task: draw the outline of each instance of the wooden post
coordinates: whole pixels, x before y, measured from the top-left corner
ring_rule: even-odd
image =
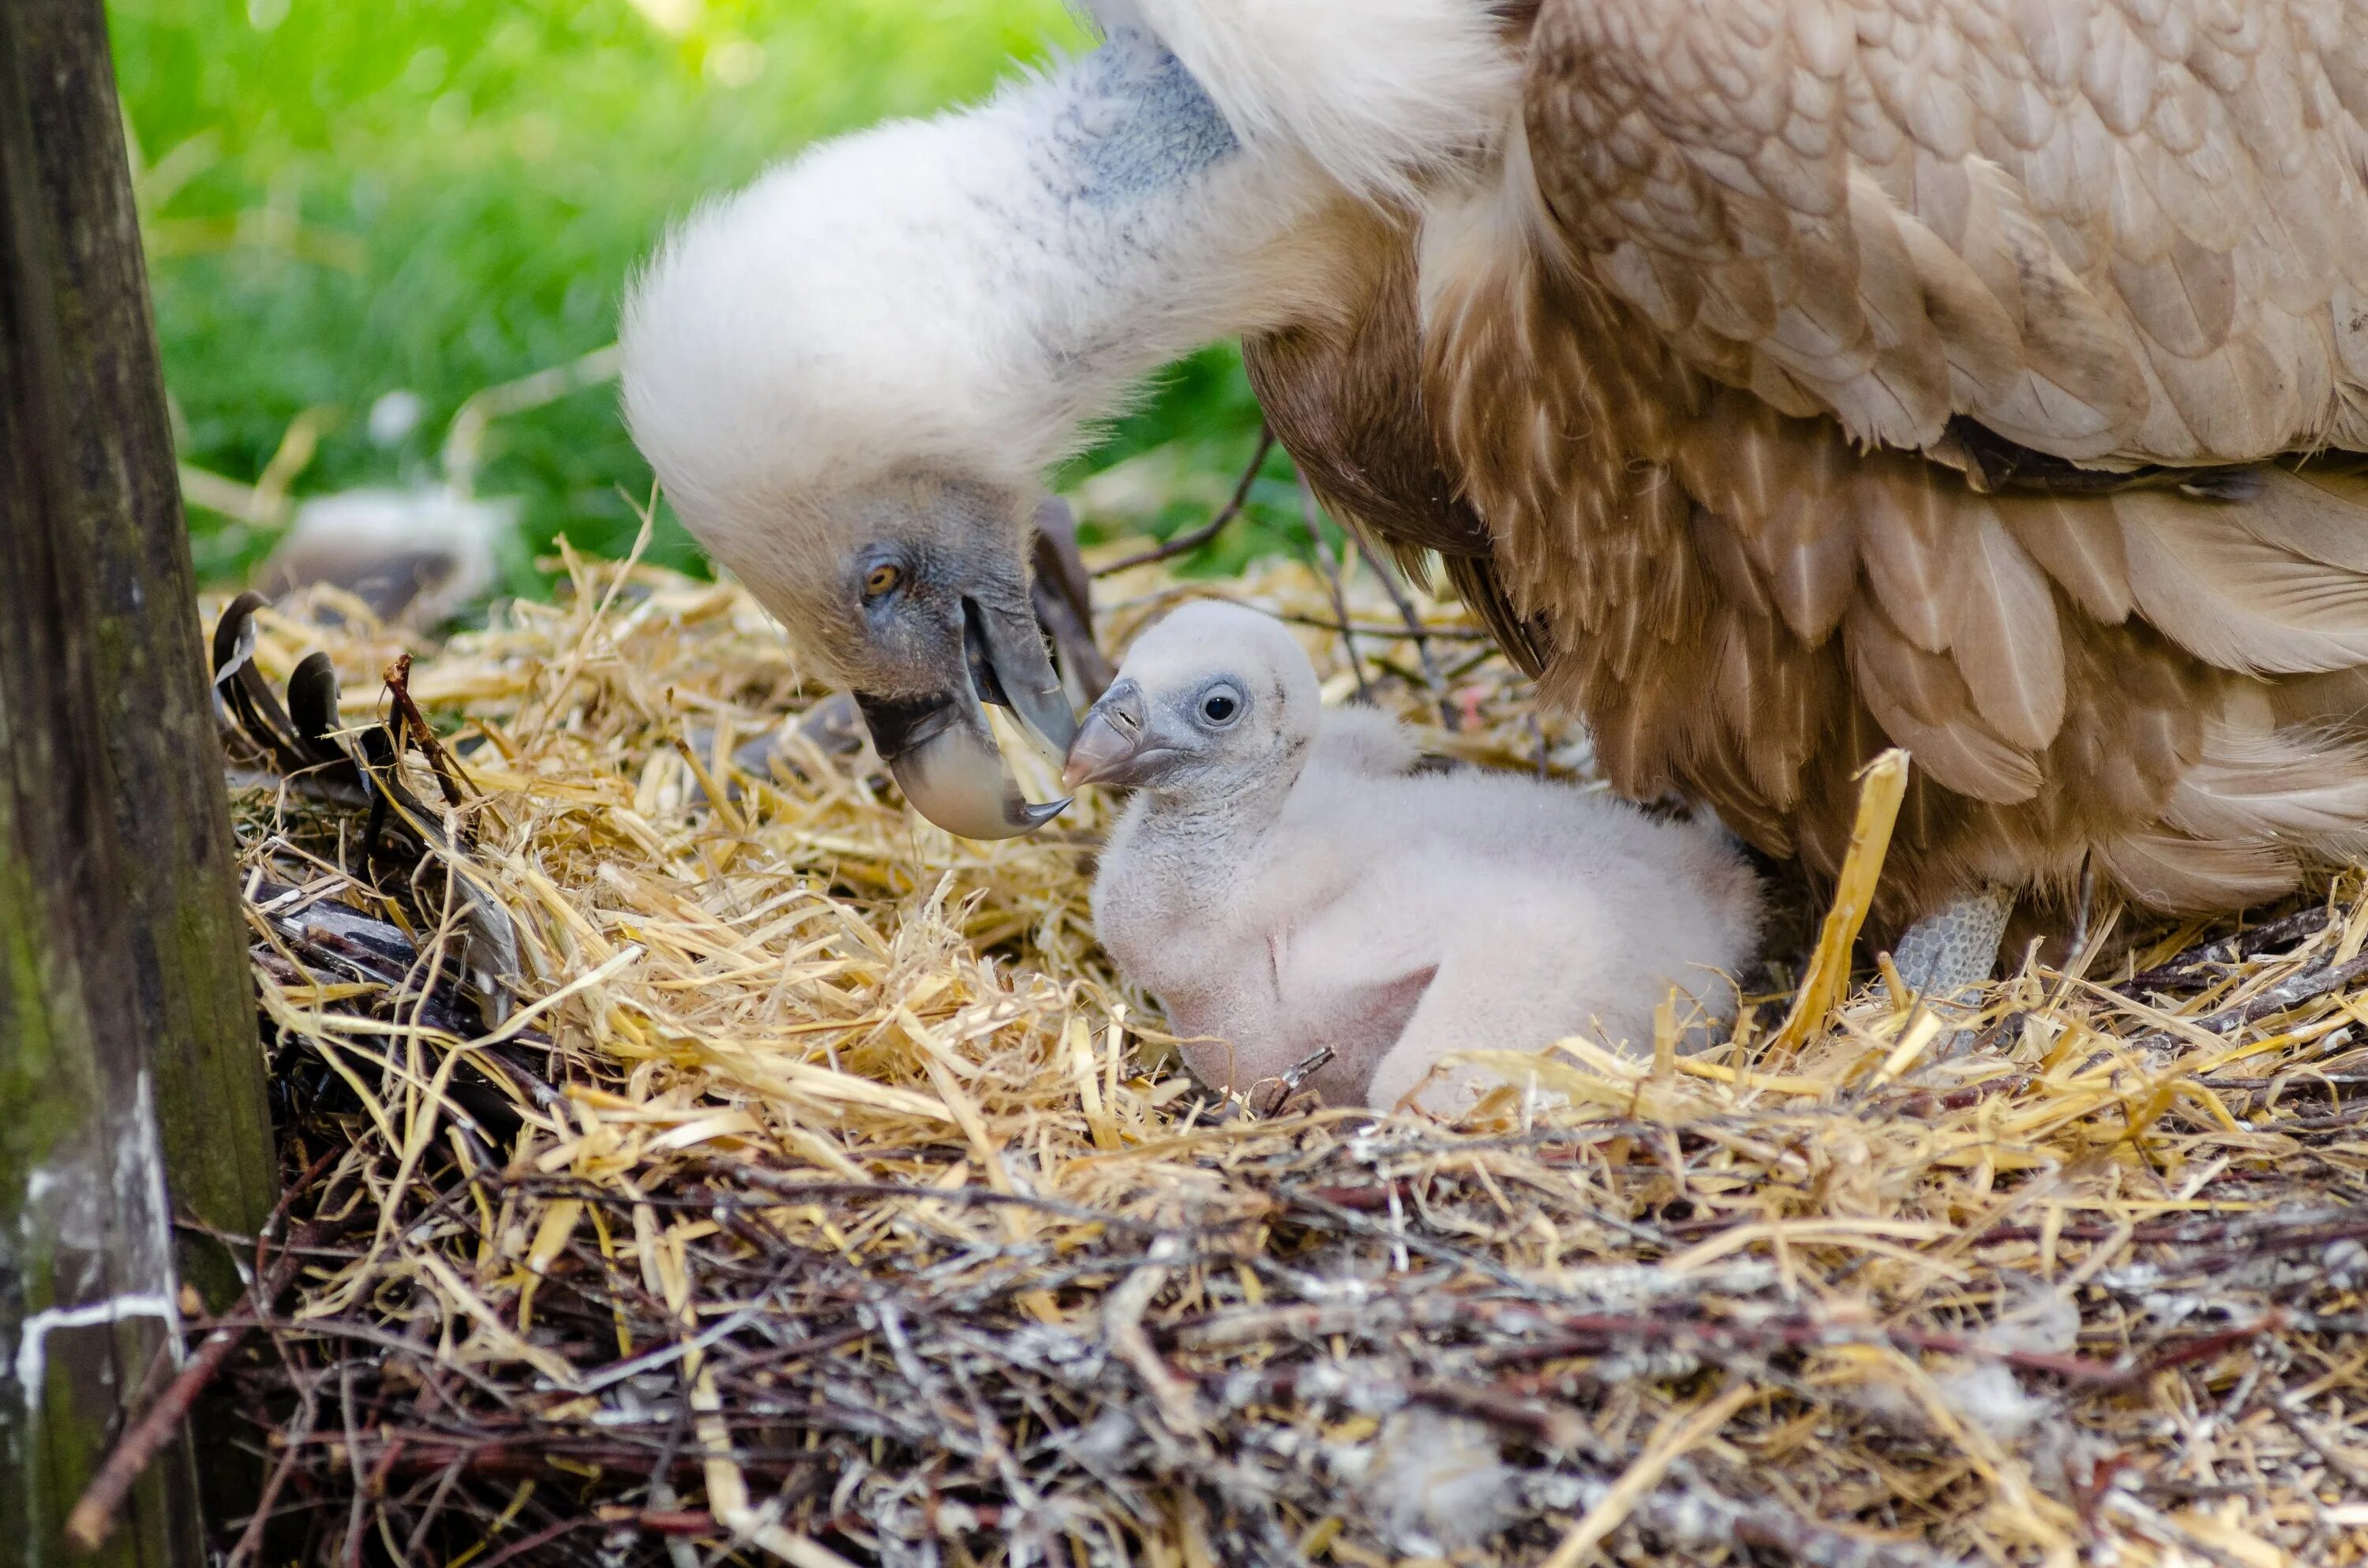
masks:
[[[67,1561],[58,1531],[117,1427],[177,1345],[173,1209],[225,1230],[253,1232],[268,1215],[276,1184],[219,750],[205,683],[189,562],[101,0],[0,0],[0,1568]],[[98,1562],[174,1565],[203,1562],[186,1445],[154,1466]],[[227,1283],[218,1250],[197,1273]]]

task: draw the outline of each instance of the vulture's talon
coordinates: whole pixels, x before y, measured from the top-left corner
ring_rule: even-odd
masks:
[[[1912,925],[1892,950],[1895,970],[1912,994],[1946,1018],[1966,1016],[1978,991],[1993,978],[2006,926],[2018,899],[2013,889],[1990,885],[1952,901]],[[1951,1029],[1935,1045],[1936,1055],[1960,1055],[1975,1044],[1975,1032],[1968,1027]]]
[[[1258,1119],[1271,1119],[1292,1092],[1280,1075],[1260,1079],[1249,1086],[1243,1097],[1244,1109],[1249,1117]]]
[[[1334,1050],[1325,1045],[1304,1057],[1284,1073],[1256,1082],[1245,1096],[1245,1103],[1251,1115],[1267,1119],[1306,1114],[1324,1108],[1326,1101],[1318,1091],[1307,1085],[1309,1079],[1336,1058]]]
[[[1929,1001],[1950,1002],[1992,979],[2004,934],[2018,896],[2012,889],[1992,886],[1953,900],[1909,926],[1892,951],[1896,970],[1913,994]]]

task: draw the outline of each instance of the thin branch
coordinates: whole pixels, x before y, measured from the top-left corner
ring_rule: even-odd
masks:
[[[226,1562],[226,1568],[241,1568],[260,1551],[265,1533],[273,1517],[279,1494],[302,1455],[302,1446],[317,1419],[317,1387],[329,1374],[324,1372],[297,1382],[298,1407],[286,1426],[275,1434],[282,1442],[281,1451],[257,1501]]]
[[[67,1537],[84,1552],[97,1552],[112,1534],[117,1512],[154,1458],[177,1435],[192,1406],[270,1306],[292,1281],[306,1243],[334,1232],[336,1225],[313,1221],[290,1240],[255,1293],[252,1316],[222,1319],[207,1335],[198,1350],[111,1451],[70,1513],[66,1525]],[[283,1223],[291,1204],[310,1189],[339,1152],[324,1153],[279,1199],[263,1228],[267,1235]]]
[[[1323,511],[1303,470],[1297,476],[1303,519],[1316,559],[1326,578],[1343,646],[1360,700],[1371,700],[1371,691],[1357,647],[1343,585],[1340,563],[1323,536],[1320,520]]]
[[[1174,536],[1153,548],[1095,569],[1091,574],[1096,580],[1136,567],[1187,555],[1217,537],[1242,512],[1251,490],[1276,440],[1270,426],[1262,423],[1258,446],[1226,505],[1203,525]]]
[[[1334,632],[1396,642],[1413,641],[1417,635],[1395,627],[1378,623],[1358,622],[1345,625],[1339,620],[1307,615],[1284,613],[1276,618],[1290,623]],[[1494,646],[1493,634],[1481,630],[1466,628],[1427,628],[1418,635],[1427,638],[1461,642],[1485,642]]]
[[[2330,911],[2324,905],[2314,905],[2233,936],[2217,937],[2195,946],[2163,963],[2113,987],[2124,994],[2198,985],[2224,977],[2225,967],[2268,949],[2303,941],[2328,926]]]
[[[1406,635],[1415,645],[1426,689],[1436,703],[1444,727],[1449,733],[1460,733],[1462,720],[1446,694],[1440,672],[1430,649],[1430,632],[1400,582],[1396,568],[1382,559],[1360,532],[1351,528],[1350,533],[1359,554],[1376,576],[1397,611],[1406,629]]]
[[[485,1568],[497,1568],[579,1528],[597,1524],[598,1520],[586,1517],[561,1517],[538,1532],[519,1540],[487,1560]]]
[[[97,1552],[112,1533],[117,1509],[158,1452],[176,1438],[191,1407],[256,1324],[248,1320],[223,1324],[212,1330],[173,1381],[111,1452],[70,1514],[66,1525],[66,1535],[80,1551]]]
[[[2199,1017],[2184,1017],[2180,1020],[2219,1036],[2229,1036],[2260,1020],[2292,1009],[2328,994],[2344,990],[2368,974],[2368,954],[2340,964],[2327,964],[2305,970],[2269,987],[2243,1004]],[[2132,1051],[2158,1050],[2183,1044],[2184,1037],[2167,1029],[2136,1037],[2125,1043]]]
[[[404,651],[384,668],[381,678],[398,716],[393,730],[398,756],[406,741],[417,744],[428,762],[448,805],[457,808],[464,804],[463,782],[479,794],[473,780],[450,756],[413,699],[407,684],[413,658]]]

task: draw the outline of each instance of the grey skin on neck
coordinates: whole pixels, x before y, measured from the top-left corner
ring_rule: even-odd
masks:
[[[1066,196],[1097,206],[1117,205],[1182,187],[1239,150],[1240,142],[1206,91],[1179,61],[1152,35],[1127,28],[1113,32],[1104,45],[1077,62],[1079,98],[1063,114],[1053,129],[1053,141],[1076,181]]]
[[[1265,858],[1260,847],[1277,826],[1288,791],[1265,781],[1229,800],[1161,798],[1144,790],[1128,804],[1105,849],[1102,879],[1097,881],[1096,915],[1107,941],[1121,931],[1140,936],[1156,929],[1157,941],[1134,941],[1127,957],[1142,972],[1143,983],[1164,994],[1172,1006],[1180,999],[1168,993],[1204,962],[1211,944],[1224,945],[1235,913],[1260,875]]]
[[[1166,791],[1151,786],[1143,792],[1148,797],[1139,830],[1153,839],[1201,846],[1225,842],[1244,854],[1276,824],[1305,768],[1313,743],[1303,736],[1287,756],[1268,767],[1244,772],[1219,781],[1199,780],[1193,788]]]

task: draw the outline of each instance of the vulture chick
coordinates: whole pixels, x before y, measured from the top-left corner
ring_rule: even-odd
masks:
[[[964,833],[1021,832],[1039,815],[1003,778],[977,704],[1005,699],[1056,744],[1069,722],[1026,619],[1025,523],[1037,478],[1153,369],[1206,340],[1238,335],[1272,425],[1328,506],[1413,563],[1432,556],[1552,699],[1583,714],[1619,790],[1702,801],[1757,846],[1830,877],[1847,846],[1858,768],[1895,744],[1917,761],[1876,912],[1888,932],[1936,916],[1916,944],[1936,983],[1987,971],[2008,900],[2028,889],[2058,902],[2089,881],[2161,910],[2224,911],[2285,892],[2310,860],[2368,849],[2368,487],[2356,454],[2368,452],[2368,0],[1096,0],[1106,41],[969,109],[825,143],[689,218],[637,279],[621,329],[625,403],[632,428],[689,526],[775,610],[819,670],[853,687],[916,807]]]
[[[1760,918],[1760,889],[1740,856],[1710,827],[1651,820],[1632,807],[1566,786],[1497,772],[1416,772],[1419,748],[1393,720],[1369,708],[1322,710],[1314,665],[1274,619],[1236,606],[1202,601],[1178,609],[1137,641],[1076,739],[1064,782],[1122,785],[1135,790],[1103,853],[1092,893],[1098,936],[1127,977],[1162,998],[1196,1074],[1221,1090],[1279,1075],[1323,1046],[1336,1053],[1308,1082],[1330,1102],[1393,1107],[1417,1090],[1427,1108],[1452,1110],[1473,1085],[1469,1072],[1434,1080],[1443,1057],[1465,1050],[1540,1048],[1574,1034],[1650,1050],[1656,1008],[1678,988],[1679,1020],[1732,1017],[1735,973],[1751,958]]]

